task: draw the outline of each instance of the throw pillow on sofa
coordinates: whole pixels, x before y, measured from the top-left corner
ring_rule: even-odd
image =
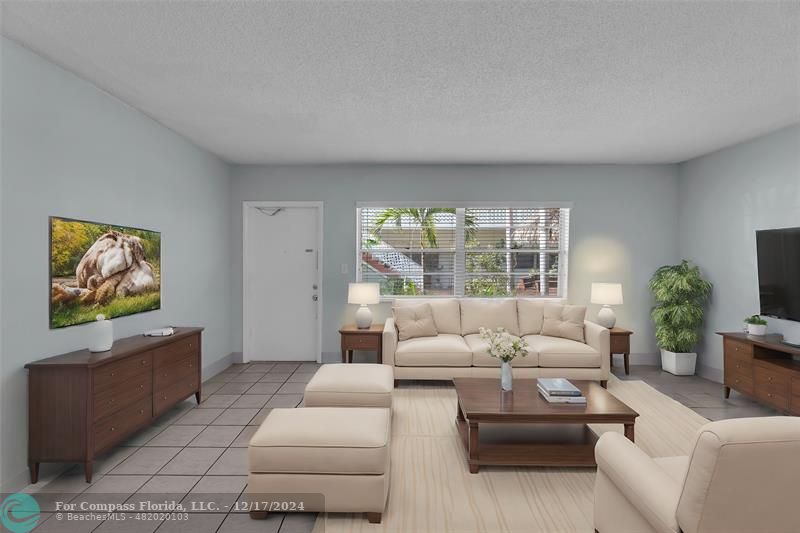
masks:
[[[398,340],[402,341],[418,337],[424,337],[437,336],[438,332],[433,317],[432,307],[428,303],[410,306],[394,307],[393,312],[394,319],[398,330]]]
[[[544,316],[541,334],[547,336],[558,337],[585,343],[584,330],[584,322],[586,310],[586,306],[551,304],[545,304],[544,309]]]

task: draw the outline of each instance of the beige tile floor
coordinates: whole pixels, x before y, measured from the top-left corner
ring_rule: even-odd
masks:
[[[302,402],[304,386],[320,366],[315,363],[280,362],[234,365],[204,383],[202,403],[196,406],[193,398],[182,403],[158,419],[154,425],[134,435],[124,443],[96,461],[94,479],[90,485],[84,481],[82,467],[76,466],[52,481],[31,486],[27,491],[34,492],[43,510],[37,532],[135,532],[248,533],[310,533],[314,524],[316,514],[273,514],[266,520],[251,520],[246,513],[222,511],[190,513],[188,520],[136,520],[133,514],[124,513],[126,520],[86,520],[67,522],[55,518],[52,503],[57,500],[98,503],[135,503],[141,501],[182,501],[187,508],[190,502],[202,503],[212,500],[222,509],[234,502],[245,489],[247,480],[247,443],[272,407],[295,407]]]

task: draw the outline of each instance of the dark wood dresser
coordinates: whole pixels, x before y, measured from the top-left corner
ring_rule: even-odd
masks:
[[[792,356],[800,356],[800,348],[781,343],[782,335],[751,336],[744,333],[718,333],[723,337],[724,353],[724,374],[725,398],[729,397],[731,389],[750,396],[767,405],[786,413],[800,415],[800,361],[795,360]]]
[[[29,444],[29,465],[32,483],[38,482],[39,464],[43,462],[84,463],[86,481],[91,482],[94,457],[110,449],[135,432],[150,424],[156,417],[194,393],[199,404],[202,384],[201,332],[204,328],[184,327],[175,329],[175,335],[167,337],[147,337],[140,335],[117,340],[110,351],[98,353],[81,350],[41,360],[25,365],[29,372],[28,406]]]

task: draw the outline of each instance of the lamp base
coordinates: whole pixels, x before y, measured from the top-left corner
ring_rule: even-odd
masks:
[[[373,318],[372,313],[368,306],[363,303],[357,310],[355,315],[357,328],[360,329],[369,329],[372,323]]]
[[[607,305],[603,305],[599,312],[598,311],[597,320],[598,324],[609,329],[613,328],[616,322],[616,317],[614,311]]]

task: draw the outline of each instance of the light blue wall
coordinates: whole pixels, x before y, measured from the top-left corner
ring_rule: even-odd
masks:
[[[137,111],[82,80],[3,37],[2,42],[2,173],[0,238],[2,243],[2,324],[0,346],[0,410],[0,485],[19,480],[27,468],[27,380],[23,364],[37,359],[88,346],[86,325],[59,330],[48,330],[48,215],[58,215],[158,230],[162,232],[163,303],[162,310],[114,320],[115,337],[129,336],[165,324],[205,326],[204,361],[206,367],[230,354],[229,243],[230,230],[228,166]]]
[[[625,304],[617,309],[618,324],[635,331],[632,350],[640,354],[655,354],[656,350],[649,313],[652,302],[646,283],[656,268],[677,259],[677,181],[674,165],[630,165],[486,166],[334,165],[328,166],[242,166],[233,168],[232,205],[233,323],[241,324],[242,267],[241,262],[242,202],[250,200],[324,201],[323,352],[338,352],[339,340],[337,330],[342,323],[352,321],[354,307],[346,305],[347,283],[354,280],[355,258],[356,202],[361,201],[556,201],[573,202],[569,280],[569,301],[588,304],[591,281],[622,281],[624,289]],[[234,330],[234,349],[242,350],[241,327]],[[376,316],[383,318],[389,311],[385,304]],[[598,306],[589,306],[589,317],[595,317]],[[341,274],[341,264],[348,265],[348,274]]]
[[[698,350],[698,363],[705,375],[720,379],[723,362],[721,341],[715,331],[741,331],[743,318],[759,311],[755,231],[762,229],[800,226],[800,126],[794,126],[684,163],[679,166],[680,215],[679,222],[679,248],[681,256],[697,263],[714,286],[713,296],[708,314],[704,340]],[[769,319],[769,330],[800,338],[800,323]]]

